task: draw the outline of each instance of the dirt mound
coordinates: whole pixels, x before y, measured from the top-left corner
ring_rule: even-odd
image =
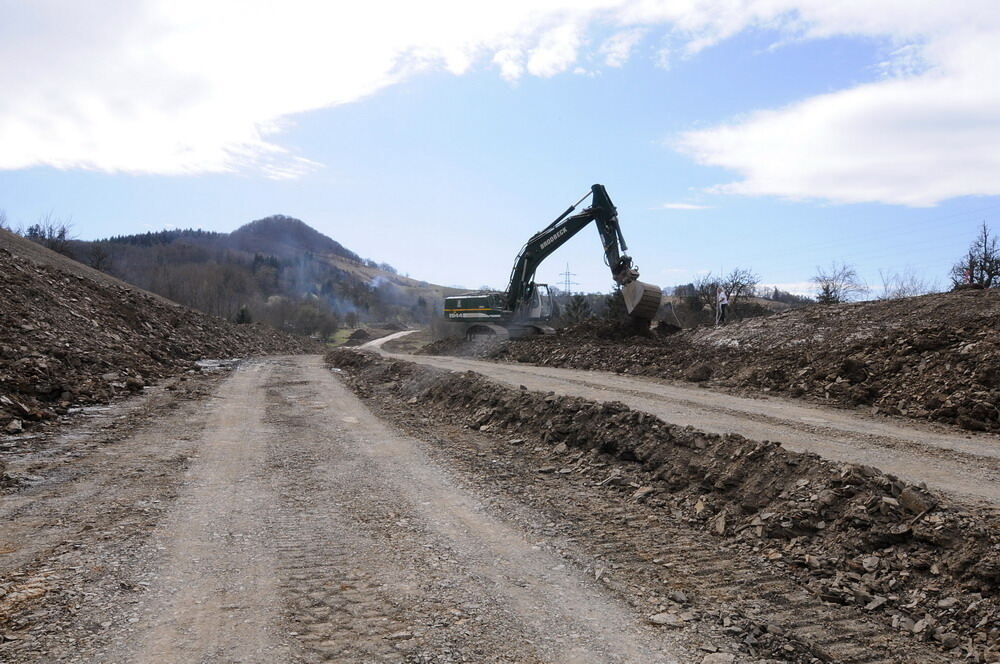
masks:
[[[420,355],[447,355],[469,357],[487,357],[497,353],[506,342],[502,340],[483,338],[470,341],[463,338],[445,338],[428,343],[415,352]]]
[[[848,405],[872,405],[877,412],[953,423],[970,430],[1000,431],[1000,334],[996,331],[1000,315],[1000,290],[938,294],[892,301],[809,307],[716,328],[691,329],[667,336],[632,337],[625,342],[603,334],[591,324],[571,328],[558,335],[518,340],[479,354],[497,359],[552,366],[605,370],[710,383],[716,386],[771,392]]]
[[[349,335],[344,345],[359,345],[372,339],[373,335],[368,331],[362,328],[356,330]]]
[[[326,359],[347,373],[354,388],[362,394],[388,394],[427,417],[452,422],[502,437],[512,446],[546,445],[567,458],[566,468],[556,465],[537,469],[547,473],[577,472],[569,466],[583,454],[602,460],[603,484],[615,486],[624,499],[659,505],[676,519],[727,538],[771,549],[805,585],[827,602],[856,606],[950,652],[966,641],[982,651],[994,649],[1000,638],[1000,520],[996,515],[971,511],[871,467],[830,463],[815,455],[789,452],[776,443],[752,441],[736,435],[717,436],[671,425],[620,404],[602,404],[575,398],[510,389],[469,372],[453,373],[346,351],[333,351]],[[643,468],[647,484],[640,487],[621,480],[621,464]]]
[[[40,261],[23,256],[14,245],[6,244],[11,250],[0,248],[0,434],[16,434],[33,423],[66,412],[71,405],[103,403],[118,395],[137,391],[156,379],[198,368],[194,361],[207,358],[226,358],[259,354],[319,351],[315,343],[258,325],[238,325],[187,309],[107,277],[91,277],[89,269],[62,269],[70,261],[38,247]]]
[[[360,328],[352,332],[341,345],[348,346],[358,346],[373,340],[382,338],[391,334],[403,330],[403,326],[394,324],[390,324],[382,327],[376,327]]]

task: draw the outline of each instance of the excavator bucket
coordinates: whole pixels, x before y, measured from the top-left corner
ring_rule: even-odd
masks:
[[[632,317],[641,320],[650,320],[654,319],[661,303],[662,297],[662,290],[657,286],[639,281],[633,281],[623,287],[622,292],[627,310]]]

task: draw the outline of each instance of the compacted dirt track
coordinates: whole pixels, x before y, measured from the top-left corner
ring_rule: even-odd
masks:
[[[45,480],[2,507],[0,572],[9,598],[20,597],[0,619],[0,660],[15,662],[85,661],[90,662],[669,662],[702,661],[678,632],[655,627],[619,597],[486,504],[423,450],[423,444],[380,420],[314,356],[248,361],[225,380],[211,398],[150,422],[135,435],[93,451],[95,459],[109,454],[115,463],[101,463],[101,492],[86,477],[61,477],[43,464],[35,469]],[[123,518],[113,507],[155,506],[142,522]],[[39,536],[32,545],[22,541],[32,527]],[[160,473],[172,462],[174,474]]]
[[[1000,505],[1000,436],[965,432],[954,428],[865,416],[857,411],[818,407],[777,397],[750,399],[688,386],[604,372],[491,362],[460,357],[409,355],[390,355],[395,358],[456,371],[473,371],[505,384],[600,401],[620,401],[637,410],[648,412],[667,422],[718,434],[737,433],[751,439],[777,441],[790,450],[812,452],[831,460],[870,465],[913,482],[925,482],[927,486],[971,502]],[[390,337],[371,344],[376,349]]]
[[[573,472],[538,471],[553,455],[551,448],[518,446],[484,433],[405,412],[401,402],[358,397],[315,355],[247,361],[225,378],[197,378],[189,399],[164,397],[128,435],[75,437],[73,459],[64,458],[65,446],[31,452],[31,483],[6,495],[0,503],[0,662],[33,662],[381,662],[638,663],[751,664],[838,662],[857,664],[954,661],[938,647],[861,608],[832,605],[801,584],[782,557],[693,528],[681,517],[623,494],[595,476],[608,473],[607,463],[580,456]],[[620,483],[639,471],[623,466],[614,471]]]

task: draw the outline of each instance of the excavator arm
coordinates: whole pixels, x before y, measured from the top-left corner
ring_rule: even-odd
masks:
[[[618,222],[617,211],[603,185],[595,184],[588,193],[566,210],[544,229],[531,237],[521,250],[513,267],[507,291],[507,305],[509,309],[515,311],[530,298],[534,288],[534,278],[536,270],[544,260],[591,222],[595,223],[604,248],[605,259],[615,281],[622,286],[627,309],[632,316],[639,319],[651,320],[655,315],[661,301],[661,290],[657,287],[637,281],[639,273],[626,253],[627,247]],[[588,197],[592,198],[591,205],[578,214],[573,214],[578,206]]]

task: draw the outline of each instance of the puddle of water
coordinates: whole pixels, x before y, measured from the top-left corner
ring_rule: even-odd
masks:
[[[231,370],[237,367],[243,358],[229,358],[227,359],[204,359],[198,360],[194,363],[204,372],[215,372]]]
[[[72,414],[81,413],[85,414],[94,413],[101,413],[110,410],[111,406],[85,406],[83,407],[72,407],[66,410],[68,414]]]

